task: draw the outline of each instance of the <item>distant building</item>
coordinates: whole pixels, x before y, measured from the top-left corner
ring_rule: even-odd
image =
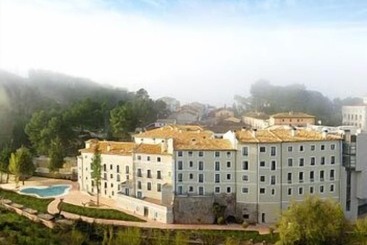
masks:
[[[287,125],[299,127],[305,127],[308,125],[314,125],[315,123],[315,116],[300,112],[288,112],[286,113],[281,113],[275,114],[270,116],[269,121],[269,126],[276,125]]]
[[[166,103],[167,107],[170,112],[176,112],[180,107],[180,103],[177,99],[170,97],[163,97],[157,100],[160,100]]]
[[[180,110],[169,115],[168,119],[173,120],[175,120],[177,124],[188,124],[192,123],[197,122],[200,120],[200,116],[198,112],[195,110],[188,108],[183,108],[185,109],[180,109]]]
[[[246,114],[242,117],[242,121],[247,125],[254,129],[263,129],[269,126],[269,117],[267,114],[260,112],[251,112]]]
[[[224,119],[232,117],[234,117],[234,112],[231,110],[226,108],[223,108],[219,109],[214,112],[215,114],[215,118],[220,119]]]
[[[363,104],[354,106],[343,106],[342,109],[342,123],[343,125],[352,126],[358,127],[364,131],[367,131],[367,97],[363,97]]]

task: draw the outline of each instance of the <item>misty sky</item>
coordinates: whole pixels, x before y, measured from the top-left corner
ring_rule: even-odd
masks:
[[[234,94],[248,96],[250,84],[260,79],[266,79],[277,85],[300,83],[311,89],[320,91],[330,97],[367,96],[367,1],[361,0],[179,0],[0,0],[0,68],[25,75],[28,69],[46,69],[67,74],[89,78],[97,82],[126,88],[133,91],[143,87],[155,98],[166,96],[176,97],[183,102],[198,101],[219,105],[232,105]]]

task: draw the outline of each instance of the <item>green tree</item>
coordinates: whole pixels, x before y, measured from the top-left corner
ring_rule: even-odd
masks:
[[[345,244],[345,240],[346,222],[341,206],[333,200],[323,200],[317,197],[311,196],[300,202],[294,202],[290,205],[289,209],[282,214],[278,226],[280,240],[277,244],[287,245],[300,244],[307,244],[314,245],[323,244],[328,245]]]
[[[2,183],[3,179],[3,173],[6,173],[7,175],[7,181],[5,182],[8,182],[9,170],[9,162],[11,153],[11,149],[9,147],[5,146],[0,152],[0,183]]]
[[[9,170],[15,177],[16,186],[18,186],[19,180],[21,179],[24,185],[25,178],[33,174],[35,170],[35,167],[32,160],[32,156],[30,152],[27,148],[23,147],[21,147],[14,153],[12,153],[10,158],[9,165]]]
[[[94,182],[95,187],[96,185],[97,193],[97,199],[96,203],[98,207],[99,205],[99,200],[100,190],[102,169],[101,160],[101,155],[100,150],[98,145],[97,145],[94,150],[94,154],[93,159],[91,165],[91,177]]]
[[[360,219],[357,220],[354,229],[354,237],[353,244],[363,245],[367,245],[367,216],[366,218]]]
[[[28,123],[25,127],[25,131],[28,136],[30,141],[35,149],[39,154],[45,154],[47,153],[47,149],[49,145],[49,142],[47,141],[45,133],[42,133],[47,126],[47,124],[49,120],[49,115],[44,111],[40,111],[33,114],[32,117]]]
[[[50,162],[49,163],[49,168],[52,172],[53,171],[57,169],[62,168],[64,161],[65,154],[64,153],[63,147],[61,141],[59,137],[56,137],[55,139],[51,141],[51,143],[49,151]]]

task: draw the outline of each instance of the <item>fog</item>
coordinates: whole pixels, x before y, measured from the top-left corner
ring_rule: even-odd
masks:
[[[321,4],[317,1],[272,1],[268,0],[254,1],[168,1],[161,0],[139,1],[105,1],[93,0],[87,1],[1,0],[0,5],[0,68],[25,76],[29,69],[45,69],[91,79],[97,82],[126,88],[134,92],[143,86],[153,98],[165,96],[175,97],[183,102],[196,101],[218,105],[231,105],[235,94],[248,96],[251,83],[264,78],[277,86],[295,83],[303,84],[309,89],[318,90],[330,97],[364,96],[367,91],[367,48],[366,2],[360,1],[326,1]]]

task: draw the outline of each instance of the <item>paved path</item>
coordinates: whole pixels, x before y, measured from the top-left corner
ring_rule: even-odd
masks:
[[[166,224],[151,220],[149,220],[142,216],[138,216],[127,210],[117,208],[116,201],[110,198],[100,197],[100,208],[104,208],[115,209],[147,221],[145,222],[134,222],[117,220],[99,219],[92,218],[69,213],[63,211],[62,214],[69,219],[81,219],[88,222],[94,222],[104,224],[126,226],[131,226],[147,228],[174,229],[182,229],[193,230],[197,229],[214,230],[240,230],[257,231],[261,234],[269,233],[269,227],[262,225],[250,226],[245,229],[240,225],[236,224],[226,225],[190,224]],[[79,191],[78,188],[78,183],[72,181],[52,179],[37,177],[32,177],[31,179],[25,182],[25,186],[33,186],[61,184],[70,184],[72,187],[68,194],[62,197],[64,202],[80,206],[91,201],[95,201],[95,197]],[[60,202],[60,198],[57,198],[48,205],[48,212],[52,214],[59,213],[58,206]],[[2,184],[1,187],[5,189],[15,190],[15,185],[13,182],[8,184]]]

